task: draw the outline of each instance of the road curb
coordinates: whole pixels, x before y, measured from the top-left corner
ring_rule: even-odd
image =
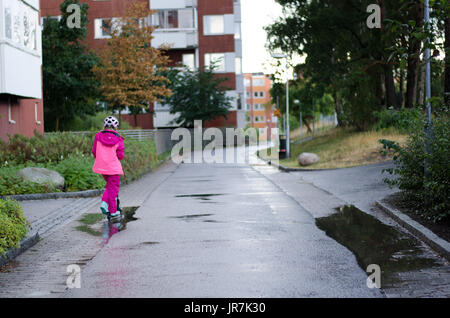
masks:
[[[89,190],[73,192],[64,192],[42,193],[28,194],[14,195],[0,196],[0,199],[13,199],[17,201],[36,200],[54,199],[67,198],[82,198],[95,197],[103,194],[104,189],[92,189],[94,190]],[[156,169],[163,164],[169,160],[170,156],[160,161],[156,166],[145,171],[142,175],[135,179],[130,180],[129,182],[125,183],[126,184],[133,182]]]
[[[90,190],[74,192],[62,192],[46,193],[30,194],[14,195],[4,196],[0,197],[0,199],[13,199],[18,201],[33,200],[53,199],[66,198],[81,198],[94,197],[102,194],[104,190],[102,189],[96,189],[94,190]]]
[[[382,210],[384,212],[401,225],[407,229],[428,245],[434,250],[445,258],[450,262],[450,243],[436,235],[436,234],[419,223],[415,221],[408,216],[396,209],[391,207],[386,204],[379,201],[375,201],[375,206]]]
[[[344,168],[322,169],[320,169],[294,168],[288,167],[278,163],[275,163],[270,160],[260,157],[258,153],[258,158],[264,161],[268,164],[276,167],[280,170],[286,172],[304,172],[323,171],[328,171],[342,169],[346,169]]]
[[[0,267],[8,263],[16,257],[18,256],[28,249],[33,246],[38,242],[40,238],[38,233],[37,232],[23,239],[20,243],[20,247],[14,247],[9,249],[5,254],[0,256]]]

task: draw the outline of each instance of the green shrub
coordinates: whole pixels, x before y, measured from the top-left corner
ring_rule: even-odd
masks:
[[[91,156],[87,157],[83,155],[70,155],[53,168],[53,169],[60,173],[65,179],[65,191],[69,192],[93,189],[102,189],[105,185],[105,181],[101,176],[92,172],[92,167],[94,163],[94,158]]]
[[[71,131],[98,131],[103,129],[104,121],[105,117],[111,116],[111,113],[107,112],[100,112],[94,115],[88,115],[83,117],[75,116],[73,120],[68,124],[66,130]],[[126,120],[121,120],[119,129],[124,130],[130,129],[134,129]],[[114,115],[118,118],[120,116]]]
[[[43,184],[43,185],[33,182],[28,181],[24,181],[20,176],[17,176],[16,172],[25,166],[21,166],[5,167],[0,167],[0,196],[9,195],[23,194],[42,193],[47,193],[60,191],[51,184]]]
[[[394,158],[395,168],[391,169],[385,169],[388,173],[397,175],[397,178],[392,180],[386,178],[385,182],[392,186],[398,186],[407,201],[411,202],[411,206],[416,213],[427,219],[437,222],[448,220],[450,217],[450,202],[449,198],[450,188],[450,143],[449,138],[450,134],[449,115],[443,115],[433,120],[433,136],[432,141],[424,134],[424,123],[416,125],[409,137],[406,146],[402,148],[397,143],[390,144],[389,141],[381,141],[384,145],[384,147],[393,149],[396,153]],[[427,154],[425,145],[428,141],[431,154]]]
[[[398,131],[405,132],[409,131],[412,126],[419,121],[421,117],[421,112],[417,109],[408,109],[404,108],[399,110],[391,108],[386,110],[380,111],[375,111],[374,115],[377,121],[376,127],[374,128],[378,130],[391,127],[397,129]]]
[[[158,163],[158,158],[157,154],[156,145],[153,140],[141,142],[127,138],[125,138],[124,147],[125,145],[125,155],[122,161],[122,166],[124,171],[124,175],[121,180],[125,183],[134,180],[146,172],[152,167]]]
[[[0,158],[0,163],[8,162],[11,165],[25,164],[29,162],[40,163],[57,163],[72,154],[80,154],[89,155],[91,151],[93,136],[95,132],[85,135],[80,135],[62,132],[51,134],[45,137],[38,134],[31,138],[27,138],[22,135],[17,135],[10,137],[9,141],[1,145]]]
[[[102,177],[92,172],[94,159],[91,153],[95,130],[91,134],[81,135],[70,133],[59,133],[51,134],[45,137],[39,135],[29,138],[19,135],[10,138],[7,143],[0,141],[0,195],[7,195],[54,192],[58,190],[51,185],[41,185],[37,183],[23,181],[16,173],[20,169],[27,166],[40,167],[58,171],[65,179],[65,191],[78,191],[103,188],[105,183]],[[126,183],[136,179],[158,163],[155,141],[137,141],[125,137],[125,157],[122,163],[124,174],[122,181]]]
[[[4,254],[8,249],[14,247],[18,247],[20,242],[25,236],[27,234],[29,223],[25,218],[21,207],[17,201],[11,200],[0,200],[0,254]]]

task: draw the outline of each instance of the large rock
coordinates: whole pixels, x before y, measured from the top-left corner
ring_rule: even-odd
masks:
[[[308,166],[318,162],[319,161],[319,157],[316,154],[312,153],[303,153],[298,157],[298,161],[300,165],[304,166]]]
[[[44,168],[29,167],[19,170],[17,173],[17,175],[21,176],[24,180],[34,182],[41,184],[49,183],[50,182],[54,184],[58,188],[63,188],[65,183],[64,177],[59,174],[58,172]]]

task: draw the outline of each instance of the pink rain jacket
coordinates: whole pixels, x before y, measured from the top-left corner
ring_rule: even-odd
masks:
[[[92,153],[96,159],[92,169],[96,173],[104,175],[124,175],[120,161],[124,158],[124,148],[123,137],[113,130],[104,130],[97,133],[94,140],[92,151]]]

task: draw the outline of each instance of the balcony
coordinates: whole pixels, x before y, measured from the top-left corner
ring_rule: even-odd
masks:
[[[151,0],[150,3],[150,8],[155,10],[164,9],[183,8],[192,7],[196,7],[197,5],[197,0],[173,0],[169,1],[165,0]]]
[[[170,45],[170,48],[175,49],[179,49],[194,48],[198,47],[198,36],[196,30],[169,29],[163,30],[155,30],[153,34],[154,38],[152,41],[152,47],[158,47],[162,45]]]
[[[29,98],[41,98],[42,87],[41,86],[41,67],[42,63],[41,50],[41,31],[38,19],[39,11],[39,2],[34,0],[27,0],[26,3],[18,0],[0,0],[0,94],[9,94]],[[23,21],[23,23],[13,23],[13,21]]]

